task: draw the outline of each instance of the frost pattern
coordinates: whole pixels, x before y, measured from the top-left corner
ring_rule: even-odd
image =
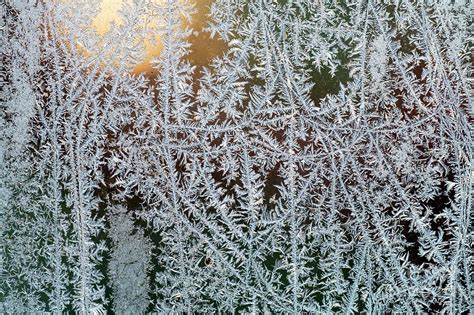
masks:
[[[111,211],[109,216],[110,226],[110,236],[114,246],[112,249],[111,258],[109,264],[108,275],[113,283],[112,290],[114,292],[113,301],[113,311],[119,314],[143,314],[147,307],[148,293],[148,281],[146,273],[149,266],[149,255],[151,251],[151,247],[148,241],[144,237],[142,232],[134,232],[133,220],[126,213],[126,208],[119,207]]]
[[[127,1],[122,10],[122,22],[100,37],[91,26],[99,8],[99,1],[38,1],[8,0],[2,3],[0,94],[0,240],[0,309],[2,313],[76,312],[81,314],[114,312],[331,314],[336,313],[468,313],[474,309],[471,194],[473,189],[471,64],[472,4],[459,1],[270,1],[216,0],[210,5],[206,25],[192,24],[197,12],[210,3],[202,0]],[[152,61],[153,71],[139,74],[130,71],[144,56],[144,39],[160,35],[161,54]],[[220,45],[221,51],[206,59],[197,48],[205,41]]]

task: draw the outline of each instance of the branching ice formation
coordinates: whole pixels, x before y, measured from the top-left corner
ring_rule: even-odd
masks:
[[[185,0],[125,0],[121,21],[101,37],[90,26],[99,9],[99,2],[85,0],[69,1],[8,0],[2,3],[0,94],[0,313],[74,312],[82,314],[114,312],[298,314],[365,313],[468,313],[474,310],[472,204],[473,180],[471,63],[472,7],[469,1],[411,1],[215,0],[210,7],[207,25],[201,33],[225,43],[226,48],[206,66],[192,64],[193,17],[200,4]],[[160,34],[161,52],[151,63],[152,73],[132,73],[133,66],[144,57],[143,39],[151,34]]]

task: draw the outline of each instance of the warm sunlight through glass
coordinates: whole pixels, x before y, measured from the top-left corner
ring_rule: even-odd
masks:
[[[102,0],[100,7],[100,11],[93,21],[92,25],[101,36],[105,35],[110,28],[112,22],[117,24],[121,24],[122,20],[121,16],[119,15],[119,11],[122,5],[123,0]]]
[[[72,9],[77,2],[73,0],[50,0],[54,3],[63,7],[63,12],[74,20],[70,23],[62,22],[55,26],[64,34],[69,33],[70,25],[78,23],[87,30],[87,37],[76,38],[76,46],[80,53],[89,58],[100,57],[102,63],[114,66],[123,66],[132,73],[136,74],[143,73],[149,75],[156,73],[152,66],[151,61],[159,56],[163,47],[161,35],[165,27],[165,21],[153,6],[166,6],[165,0],[152,0],[144,1],[145,5],[134,4],[133,0],[98,0],[92,3],[85,1],[83,10]],[[213,58],[222,54],[227,48],[226,44],[216,36],[212,37],[204,30],[208,24],[208,16],[212,0],[195,0],[191,22],[183,17],[181,27],[193,29],[192,34],[186,39],[190,45],[189,53],[186,57],[191,64],[199,67],[208,66]],[[87,22],[83,23],[82,16]]]
[[[120,11],[124,4],[124,0],[102,0],[100,6],[100,10],[97,16],[93,19],[92,26],[102,38],[108,33],[114,24],[118,26],[122,25],[122,18]],[[135,66],[132,72],[138,73],[151,70],[150,61],[160,53],[162,46],[159,36],[155,36],[155,38],[144,38],[145,56],[143,61]],[[154,4],[159,4],[163,3],[163,0],[153,0]],[[142,27],[147,27],[150,25],[145,25],[146,23],[144,18]]]

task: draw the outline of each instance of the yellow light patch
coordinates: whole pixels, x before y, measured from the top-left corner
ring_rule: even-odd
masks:
[[[124,4],[124,0],[102,0],[100,6],[100,11],[92,22],[92,26],[102,38],[106,36],[114,23],[118,27],[123,24],[123,18],[120,12]],[[135,66],[132,72],[137,73],[147,71],[151,69],[150,62],[152,59],[160,54],[162,48],[162,44],[158,35],[153,38],[145,38],[143,43],[145,48],[145,55],[144,60]],[[148,28],[151,26],[148,25],[151,21],[143,17],[142,21],[143,25],[139,25],[144,28]],[[152,0],[156,4],[162,4],[164,0]],[[154,23],[159,22],[155,20]]]

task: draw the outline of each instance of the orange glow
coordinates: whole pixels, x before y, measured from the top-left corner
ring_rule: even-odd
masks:
[[[122,5],[123,0],[102,0],[100,7],[100,11],[93,21],[92,25],[99,34],[99,35],[103,36],[109,31],[112,21],[118,25],[122,24],[122,19],[119,14],[119,11]]]
[[[106,59],[116,65],[125,58],[127,53],[122,45],[136,45],[135,51],[144,56],[131,62],[132,68],[130,72],[135,74],[144,73],[148,75],[156,74],[151,65],[151,60],[159,56],[163,48],[163,43],[159,34],[164,25],[163,19],[159,15],[149,16],[135,16],[131,19],[139,19],[136,25],[137,33],[136,38],[122,38],[120,29],[128,13],[127,5],[131,4],[132,0],[97,0],[98,13],[94,13],[90,26],[97,35],[97,41],[93,40],[87,47],[81,43],[77,42],[77,47],[84,56],[90,57],[101,50],[101,44],[107,40],[109,47]],[[194,32],[187,39],[191,45],[189,53],[184,59],[199,67],[208,66],[213,58],[223,53],[227,48],[226,44],[216,37],[212,38],[203,30],[207,25],[209,8],[213,0],[194,0],[195,10],[190,23],[183,20],[182,28],[192,28]],[[74,0],[51,0],[66,5],[72,4]],[[149,0],[158,5],[165,5],[165,0]],[[140,35],[144,29],[148,35]],[[67,29],[62,30],[67,33]],[[122,34],[130,34],[126,32]]]
[[[94,19],[93,18],[92,26],[102,38],[110,31],[112,24],[119,26],[122,24],[122,18],[120,11],[123,5],[128,0],[102,0],[100,6],[100,11]],[[150,62],[152,59],[160,54],[162,47],[163,46],[158,35],[154,38],[146,38],[143,43],[145,48],[145,57],[143,61],[136,65],[132,71],[134,73],[144,72],[151,69]],[[152,0],[156,4],[162,4],[164,0]],[[142,27],[148,27],[144,19]]]

